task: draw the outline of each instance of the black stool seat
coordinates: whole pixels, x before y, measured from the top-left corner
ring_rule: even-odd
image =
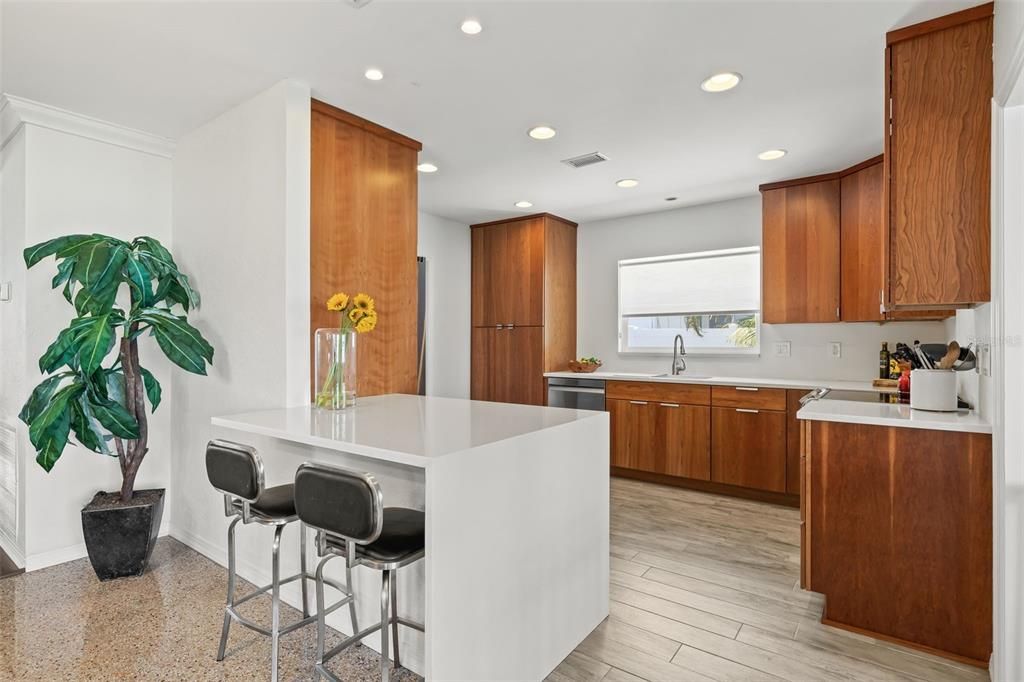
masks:
[[[265,516],[277,518],[283,518],[295,515],[294,484],[285,484],[264,489],[255,502],[250,503],[251,509]]]
[[[367,545],[357,547],[357,554],[373,560],[387,562],[394,562],[423,551],[425,547],[425,514],[421,511],[404,508],[383,508],[383,526],[380,536],[373,542]]]

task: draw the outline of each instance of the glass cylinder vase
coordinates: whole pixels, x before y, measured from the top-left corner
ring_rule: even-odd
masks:
[[[315,336],[315,382],[314,407],[332,410],[339,410],[355,405],[357,390],[356,355],[356,332],[352,330],[341,330],[336,328],[316,329]]]

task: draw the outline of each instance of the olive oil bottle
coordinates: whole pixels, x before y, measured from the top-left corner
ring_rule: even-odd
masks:
[[[887,342],[882,342],[882,347],[879,356],[879,379],[890,379],[890,353]]]

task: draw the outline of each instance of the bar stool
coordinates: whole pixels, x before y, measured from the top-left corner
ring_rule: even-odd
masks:
[[[379,629],[381,636],[381,680],[389,681],[388,650],[388,625],[394,642],[394,663],[396,670],[401,667],[399,653],[398,626],[402,625],[424,632],[423,625],[398,617],[396,570],[422,559],[425,554],[424,513],[413,509],[384,507],[381,488],[372,475],[314,463],[305,463],[297,469],[295,481],[296,513],[305,525],[315,529],[317,553],[321,559],[316,570],[317,626],[317,646],[316,679],[323,677],[338,682],[338,678],[326,669],[325,662]],[[329,582],[323,576],[325,565],[336,557],[346,558],[346,571],[358,565],[382,572],[379,623],[360,631],[353,616],[353,635],[325,653],[324,584]]]
[[[225,657],[230,625],[233,620],[244,626],[271,638],[272,682],[278,679],[279,637],[314,621],[317,617],[308,613],[307,580],[313,580],[306,567],[306,529],[300,522],[300,572],[282,580],[280,576],[280,541],[284,526],[298,520],[295,510],[292,483],[265,489],[263,464],[254,448],[225,440],[211,440],[206,448],[206,465],[209,481],[215,489],[223,494],[225,515],[233,518],[228,528],[228,585],[222,633],[216,661],[222,661]],[[244,524],[254,523],[275,528],[272,550],[272,583],[239,598],[235,598],[236,565],[235,529],[240,520]],[[302,619],[284,628],[280,627],[280,586],[301,579],[302,603]],[[272,591],[272,607],[270,630],[243,617],[236,610],[238,606],[268,591]],[[334,581],[325,581],[346,596],[330,610],[349,602],[353,619],[355,615],[353,597],[350,591]],[[351,585],[351,571],[346,576]]]

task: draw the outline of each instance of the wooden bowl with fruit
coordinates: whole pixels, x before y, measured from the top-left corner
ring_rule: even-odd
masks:
[[[572,372],[581,373],[592,373],[602,366],[602,362],[596,358],[592,357],[569,361],[569,368]]]

